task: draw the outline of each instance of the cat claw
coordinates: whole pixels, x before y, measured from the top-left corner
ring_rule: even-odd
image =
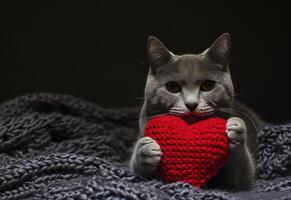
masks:
[[[162,154],[160,146],[156,143],[156,141],[149,137],[144,137],[140,139],[137,144],[136,155],[137,163],[141,165],[145,165],[150,167],[155,168],[157,167],[160,161]]]
[[[230,148],[233,148],[238,146],[243,143],[244,143],[245,139],[246,131],[246,127],[245,122],[241,119],[237,117],[232,117],[227,120],[226,131],[228,137],[230,142]]]

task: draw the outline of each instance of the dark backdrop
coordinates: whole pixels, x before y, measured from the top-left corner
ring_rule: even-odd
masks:
[[[0,89],[0,102],[21,94],[40,91],[64,93],[77,95],[102,106],[111,107],[140,106],[147,69],[145,61],[145,48],[146,40],[149,35],[154,35],[158,37],[175,53],[196,53],[200,52],[210,45],[218,35],[224,32],[228,32],[232,35],[233,49],[231,70],[238,98],[244,101],[267,120],[274,121],[284,121],[291,118],[290,89],[290,71],[291,64],[290,37],[291,7],[287,1],[271,1],[274,3],[243,3],[223,1],[171,1],[143,1],[82,1],[76,2],[70,1],[15,1],[2,1],[0,10],[1,30]]]

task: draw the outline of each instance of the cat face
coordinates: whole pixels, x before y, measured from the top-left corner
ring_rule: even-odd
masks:
[[[148,112],[158,114],[163,113],[167,113],[184,116],[190,115],[203,116],[213,114],[216,108],[221,107],[229,106],[231,102],[233,94],[233,87],[230,74],[228,68],[228,61],[230,54],[230,38],[228,34],[223,34],[214,42],[212,46],[200,54],[195,54],[175,55],[171,52],[155,37],[150,37],[148,41],[147,53],[147,57],[150,67],[145,90],[145,100],[149,108]]]

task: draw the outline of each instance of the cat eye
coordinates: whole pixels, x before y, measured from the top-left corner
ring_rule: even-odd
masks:
[[[211,91],[214,87],[216,83],[215,81],[211,80],[207,80],[205,81],[200,85],[202,86],[200,86],[202,91]]]
[[[172,93],[177,93],[181,91],[181,86],[179,85],[180,84],[174,81],[171,81],[165,84],[167,90]]]

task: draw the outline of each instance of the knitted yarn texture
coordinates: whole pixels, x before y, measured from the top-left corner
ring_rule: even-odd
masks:
[[[130,147],[133,146],[138,134],[138,109],[105,109],[73,96],[42,93],[21,96],[0,104],[0,200],[35,199],[131,199],[220,199],[286,199],[291,198],[291,123],[279,125],[267,125],[259,134],[258,139],[259,145],[257,171],[257,179],[250,191],[233,193],[212,189],[198,189],[189,184],[179,182],[167,184],[157,180],[147,180],[132,173],[126,163],[130,156]]]
[[[152,138],[161,146],[162,156],[158,169],[160,177],[167,182],[175,182],[179,181],[189,183],[196,187],[200,187],[217,174],[223,165],[224,165],[228,155],[228,149],[229,145],[226,133],[226,120],[219,118],[211,118],[202,120],[189,125],[179,117],[167,115],[169,116],[162,116],[151,119],[145,128],[145,136],[148,136]]]

